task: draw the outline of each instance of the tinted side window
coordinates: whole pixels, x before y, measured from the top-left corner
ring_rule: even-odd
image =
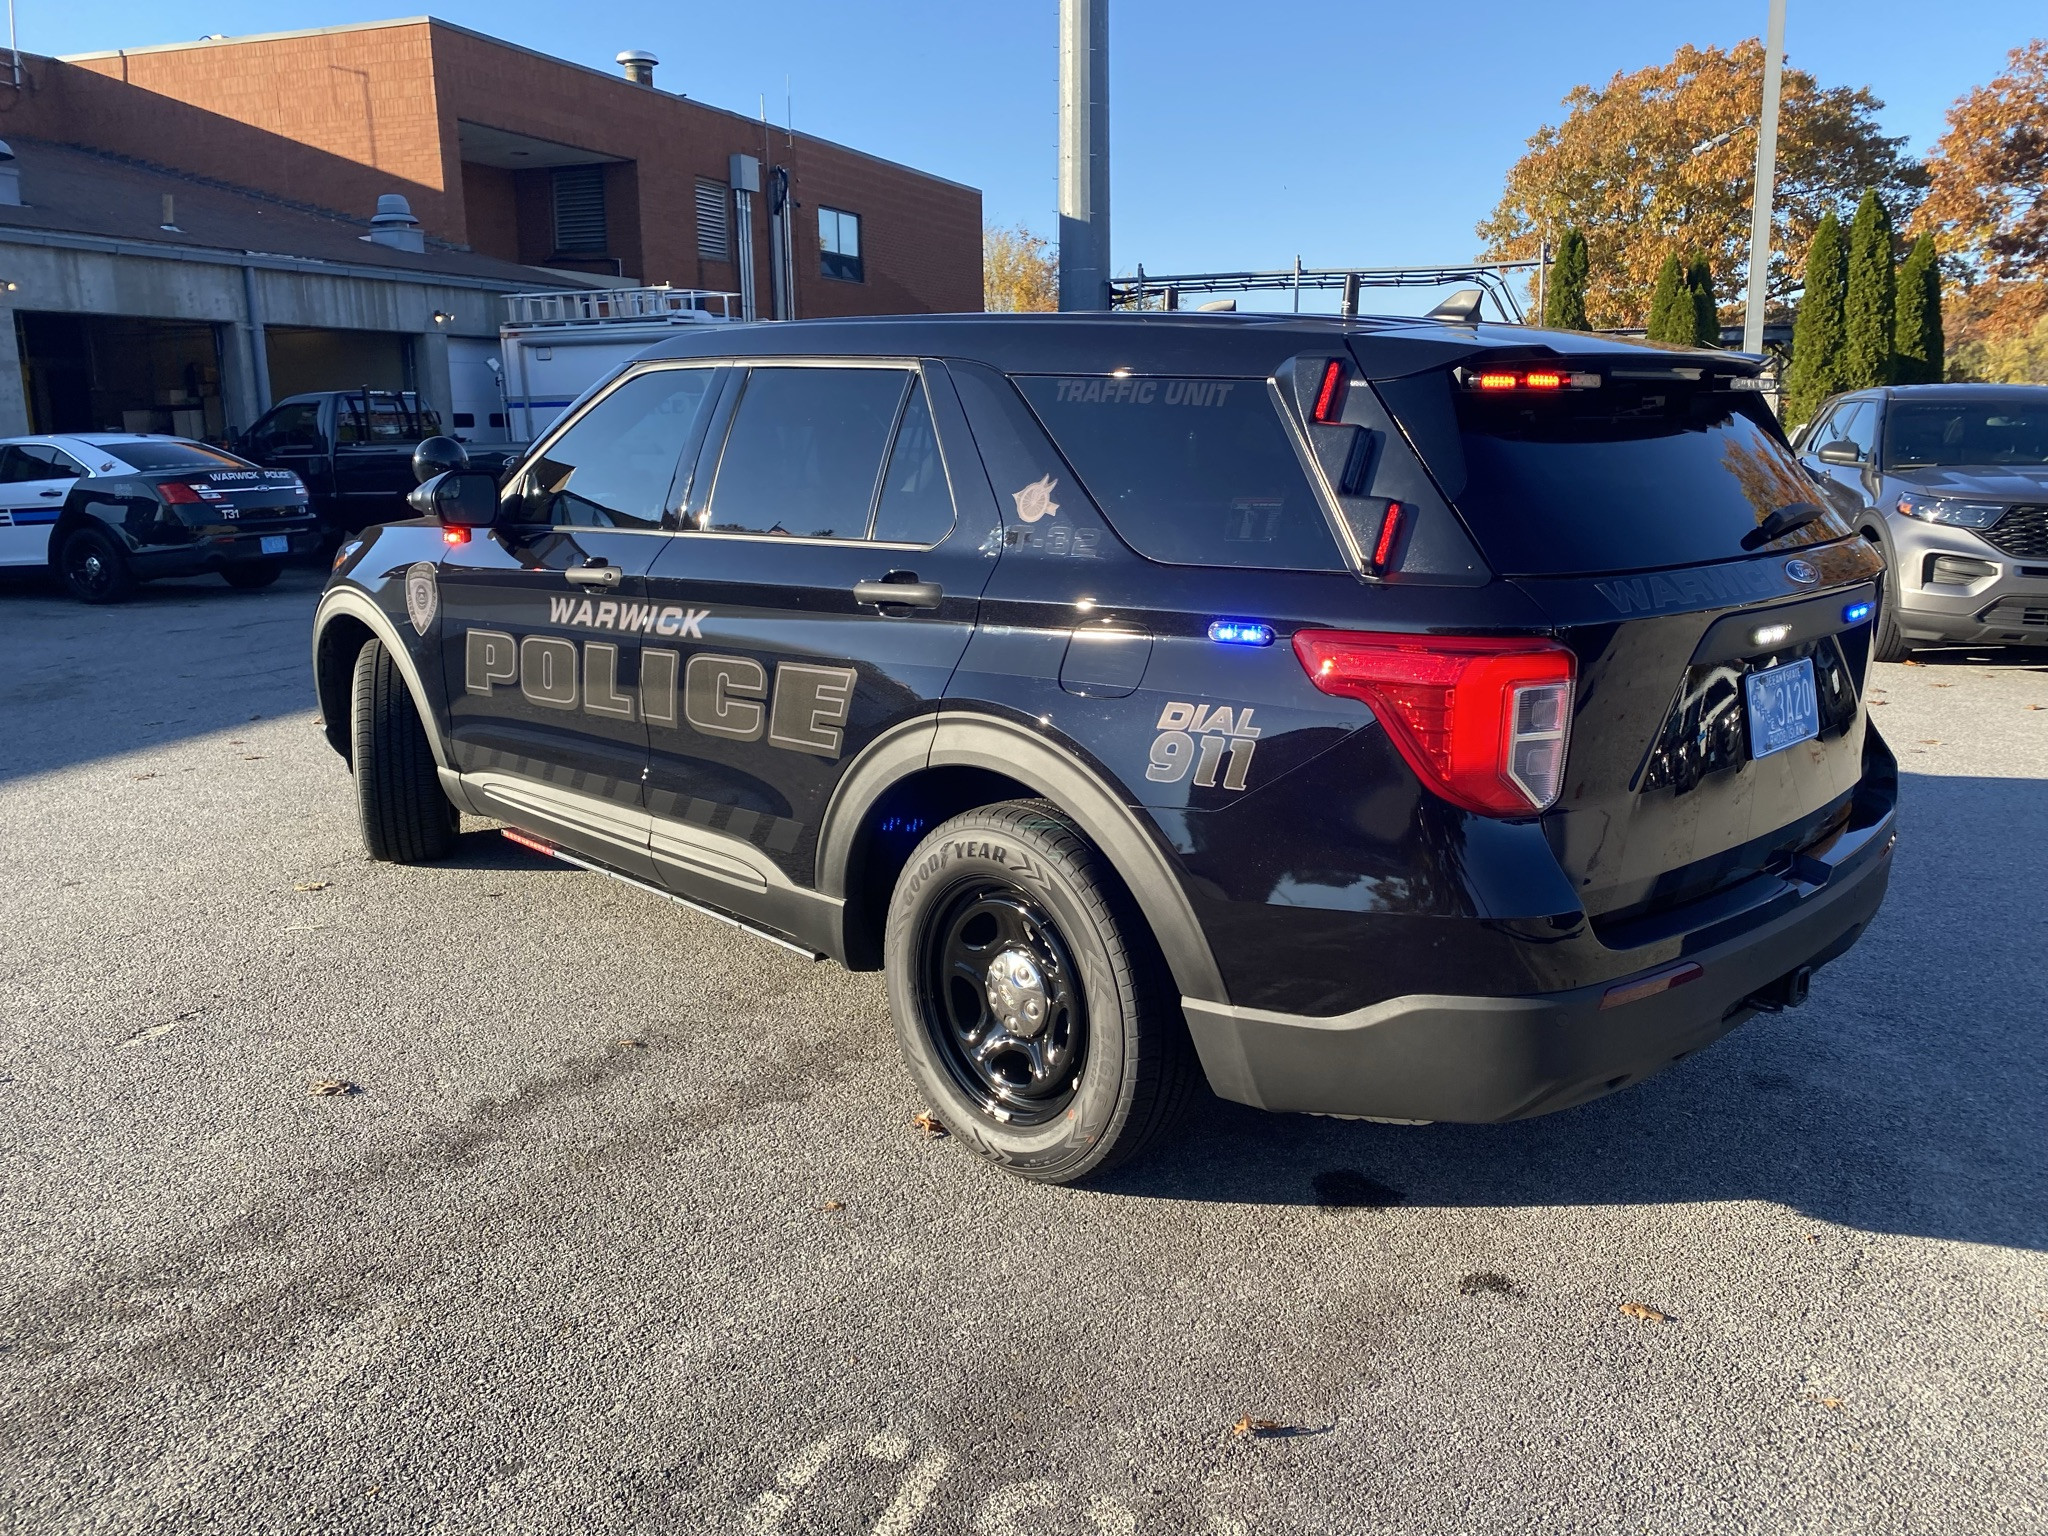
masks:
[[[27,481],[76,478],[83,473],[83,467],[60,450],[46,445],[22,445],[11,450],[6,466],[0,466],[0,479],[17,479]],[[14,455],[19,455],[18,468]]]
[[[1339,570],[1345,568],[1330,529],[1262,380],[1158,377],[1022,377],[1015,381],[1118,534],[1142,554],[1158,561],[1251,568]]]
[[[914,383],[891,454],[877,510],[873,535],[876,540],[930,545],[939,541],[953,526],[955,512],[925,390]]]
[[[1805,428],[1799,437],[1800,453],[1807,455],[1815,455],[1822,444],[1833,440],[1834,424],[1840,412],[1839,408],[1824,413]]]
[[[1876,412],[1873,403],[1866,401],[1857,403],[1837,415],[1832,425],[1833,439],[1847,440],[1855,445],[1862,460],[1868,463],[1874,448],[1876,433]]]
[[[822,538],[866,538],[885,449],[910,375],[898,368],[758,367],[751,372],[733,420],[701,526],[707,530]]]
[[[710,368],[655,369],[630,377],[599,400],[547,446],[526,472],[521,489],[526,521],[575,526],[646,528],[658,526],[667,508],[678,462],[705,405],[716,373]]]

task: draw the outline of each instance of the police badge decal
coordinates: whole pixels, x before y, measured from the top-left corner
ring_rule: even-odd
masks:
[[[405,573],[405,597],[408,616],[412,626],[419,635],[425,636],[435,619],[438,607],[437,569],[431,562],[415,562]]]

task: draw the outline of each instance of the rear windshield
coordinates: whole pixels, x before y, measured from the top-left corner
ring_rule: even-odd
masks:
[[[1768,421],[1768,409],[1756,394],[1684,381],[1604,380],[1601,387],[1536,396],[1520,393],[1482,394],[1459,387],[1447,373],[1421,376],[1382,390],[1498,572],[1505,575],[1573,575],[1687,566],[1743,557],[1763,549],[1793,549],[1838,538],[1851,531],[1838,512],[1827,511],[1767,544],[1753,537],[1765,518],[1796,503],[1825,507],[1822,493]]]
[[[1941,401],[1895,399],[1889,407],[1885,427],[1885,464],[1891,468],[2019,465],[2034,466],[2048,464],[2048,390],[2039,399],[2022,397]]]
[[[206,470],[243,469],[254,467],[246,461],[224,451],[191,442],[157,440],[118,442],[106,445],[107,450],[139,471],[148,472],[200,469]]]
[[[1163,562],[1251,568],[1338,570],[1344,567],[1331,531],[1262,380],[1176,377],[1026,376],[1014,380],[1119,536],[1146,557]]]

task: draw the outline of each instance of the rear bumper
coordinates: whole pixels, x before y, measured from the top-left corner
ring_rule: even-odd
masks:
[[[136,575],[145,579],[217,572],[226,566],[304,556],[316,553],[320,545],[320,530],[308,521],[300,521],[288,528],[272,528],[225,536],[205,537],[190,544],[139,548],[132,552],[129,560]],[[287,541],[284,553],[264,553],[262,539],[281,537]]]
[[[1895,822],[1888,813],[1819,887],[1781,914],[1739,935],[1681,956],[1702,968],[1698,980],[1631,1002],[1603,1009],[1607,994],[1631,978],[1560,992],[1514,997],[1404,996],[1330,1018],[1305,1017],[1183,998],[1185,1016],[1211,1086],[1220,1096],[1266,1109],[1411,1121],[1498,1122],[1565,1109],[1638,1081],[1719,1038],[1759,1011],[1751,999],[1800,968],[1821,966],[1849,950],[1877,910],[1888,885]]]

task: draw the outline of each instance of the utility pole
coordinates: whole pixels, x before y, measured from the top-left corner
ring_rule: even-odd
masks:
[[[1108,82],[1108,0],[1060,0],[1059,308],[1063,311],[1107,309],[1110,273],[1110,208]]]
[[[1762,351],[1775,184],[1775,166],[1784,43],[1786,0],[1769,0],[1763,83],[1763,96],[1755,172],[1746,305],[1742,350],[1755,354]]]

